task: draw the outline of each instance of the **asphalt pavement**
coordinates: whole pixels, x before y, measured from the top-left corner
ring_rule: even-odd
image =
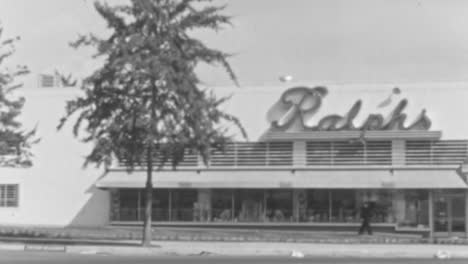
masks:
[[[182,257],[162,256],[122,256],[100,255],[88,255],[46,252],[14,252],[2,251],[0,257],[0,264],[21,263],[45,263],[49,264],[62,263],[80,264],[84,263],[88,264],[99,263],[105,264],[109,263],[122,264],[152,264],[156,263],[161,264],[173,264],[177,263],[198,264],[235,264],[239,263],[246,264],[299,264],[312,263],[317,264],[321,263],[354,264],[360,263],[397,264],[427,264],[446,263],[450,264],[467,263],[466,260],[452,260],[424,259],[369,259],[347,258],[303,258],[281,257],[230,257],[208,256],[186,256]]]

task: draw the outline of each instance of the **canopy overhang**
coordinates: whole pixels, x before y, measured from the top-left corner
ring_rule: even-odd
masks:
[[[262,170],[235,170],[161,171],[155,172],[153,176],[153,187],[158,188],[264,188],[270,189],[281,188],[299,189],[304,188],[327,189],[444,189],[454,189],[467,188],[467,184],[456,170],[452,169],[423,170],[408,169],[402,170],[383,169],[381,170]],[[135,171],[131,173],[120,170],[109,171],[109,172],[95,183],[98,188],[144,188],[146,180],[146,171]]]

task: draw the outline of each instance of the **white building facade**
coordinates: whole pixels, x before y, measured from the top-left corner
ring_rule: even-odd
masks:
[[[450,235],[467,232],[468,199],[465,169],[468,147],[468,123],[464,122],[464,114],[468,113],[466,84],[460,83],[432,84],[372,85],[291,85],[287,87],[263,87],[219,88],[214,91],[220,95],[233,95],[231,100],[224,106],[227,111],[239,117],[249,136],[248,142],[239,137],[223,151],[214,149],[207,167],[197,155],[188,155],[176,172],[169,169],[155,172],[153,220],[160,225],[270,226],[342,229],[356,229],[359,224],[359,209],[364,201],[372,202],[374,214],[372,221],[376,227],[389,232],[409,232],[430,235],[435,233]],[[143,191],[146,174],[143,167],[129,174],[124,168],[124,161],[118,162],[107,172],[95,167],[82,168],[83,159],[90,147],[73,138],[70,125],[61,131],[55,130],[64,111],[65,101],[77,95],[78,91],[67,88],[25,90],[26,104],[23,117],[26,126],[38,125],[38,136],[43,139],[32,151],[36,154],[32,168],[1,168],[1,184],[18,186],[18,201],[16,206],[0,206],[0,224],[102,226],[112,224],[139,224],[142,220],[144,195]]]

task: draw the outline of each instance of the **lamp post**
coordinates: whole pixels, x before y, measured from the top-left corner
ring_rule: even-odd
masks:
[[[279,75],[279,80],[284,83],[285,83],[289,82],[293,80],[293,76],[289,75],[281,75],[280,77]]]

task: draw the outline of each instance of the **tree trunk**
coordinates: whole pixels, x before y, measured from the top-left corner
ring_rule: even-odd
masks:
[[[147,151],[147,159],[146,157],[147,165],[147,178],[145,188],[145,213],[143,229],[143,233],[142,246],[145,247],[150,247],[152,239],[152,195],[153,191],[152,180],[153,166],[152,153],[153,149],[152,148],[152,144],[149,144]]]

